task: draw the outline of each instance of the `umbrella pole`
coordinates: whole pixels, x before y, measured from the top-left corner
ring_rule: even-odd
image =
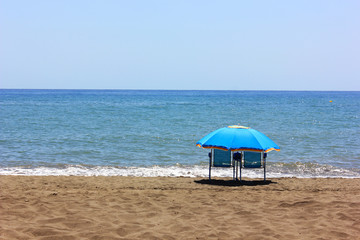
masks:
[[[209,181],[211,181],[211,169],[212,161],[213,149],[211,149],[211,152],[209,154]]]
[[[242,180],[241,179],[242,175],[241,177],[242,166],[242,162],[243,152],[241,153],[240,162],[240,172],[239,170],[240,176],[239,175],[240,179],[240,183]]]
[[[234,165],[236,165],[233,157],[233,153],[231,150],[231,163],[233,170],[233,180],[235,180],[235,172],[236,166]]]
[[[238,181],[238,170],[239,162],[240,161],[236,160],[236,181]]]

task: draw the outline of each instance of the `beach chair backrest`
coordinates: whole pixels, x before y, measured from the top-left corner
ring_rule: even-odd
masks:
[[[216,167],[230,167],[232,166],[231,157],[231,151],[227,151],[216,149],[214,149],[213,152],[213,166]]]
[[[245,151],[244,154],[244,168],[261,168],[262,166],[261,157],[262,153],[260,152],[253,152]]]

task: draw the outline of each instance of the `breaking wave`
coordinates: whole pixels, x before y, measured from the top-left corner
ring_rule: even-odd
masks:
[[[123,176],[146,177],[207,177],[209,173],[209,169],[207,165],[198,165],[186,166],[178,164],[173,166],[160,166],[138,167],[126,167],[104,166],[66,165],[55,167],[49,167],[43,166],[34,168],[25,166],[21,167],[6,167],[0,168],[0,175],[18,175],[41,176]],[[325,165],[314,163],[297,163],[268,163],[266,171],[267,178],[281,178],[286,177],[309,178],[360,178],[360,169],[345,169],[336,167],[329,165]],[[212,168],[212,177],[232,177],[233,173],[232,168]],[[242,176],[248,178],[263,178],[263,169],[242,169]]]

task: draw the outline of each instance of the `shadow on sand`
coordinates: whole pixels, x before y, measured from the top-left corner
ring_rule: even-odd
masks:
[[[200,180],[196,180],[193,182],[200,184],[204,184],[218,186],[257,186],[274,184],[278,183],[270,180],[262,181],[264,180],[253,180],[249,181],[245,180],[239,181],[229,180],[211,179],[213,180],[206,179],[202,179]]]

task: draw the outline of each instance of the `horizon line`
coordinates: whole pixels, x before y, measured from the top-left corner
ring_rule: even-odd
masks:
[[[360,90],[275,90],[277,89],[271,90],[257,90],[245,89],[241,90],[237,89],[146,89],[124,88],[125,89],[118,88],[0,88],[0,90],[67,90],[71,91],[72,90],[77,91],[75,90],[94,91],[255,91],[282,92],[359,92]]]

